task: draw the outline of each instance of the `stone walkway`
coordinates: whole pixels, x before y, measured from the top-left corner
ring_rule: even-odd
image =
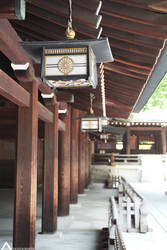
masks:
[[[78,204],[74,205],[70,205],[70,216],[62,217],[58,217],[58,229],[57,233],[48,235],[44,234],[42,235],[37,233],[41,231],[41,194],[38,195],[37,223],[36,250],[97,250],[99,243],[99,236],[100,230],[108,225],[108,210],[109,204],[108,199],[111,193],[110,189],[104,189],[102,184],[93,184],[83,195],[79,195],[78,200]],[[132,184],[139,193],[143,195],[147,203],[149,214],[148,218],[149,232],[145,234],[135,233],[123,233],[123,237],[126,245],[127,250],[167,250],[167,195],[165,195],[165,190],[167,190],[167,184],[165,187],[159,184],[137,183]],[[0,249],[6,240],[11,245],[12,240],[13,208],[13,194],[11,190],[0,190]]]

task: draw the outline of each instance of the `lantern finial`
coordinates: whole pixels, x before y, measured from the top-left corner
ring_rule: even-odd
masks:
[[[74,39],[75,37],[75,32],[72,27],[72,0],[69,0],[68,3],[69,13],[68,26],[65,33],[67,39]]]

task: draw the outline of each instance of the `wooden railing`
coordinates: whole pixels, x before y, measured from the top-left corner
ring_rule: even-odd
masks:
[[[118,216],[117,206],[115,201],[114,197],[112,197],[108,200],[110,201],[109,216],[109,220],[108,224],[109,232],[108,249],[111,250],[126,250],[126,249],[122,236],[121,232],[119,228],[118,221],[119,221]]]
[[[111,154],[107,153],[109,154],[94,154],[92,158],[92,164],[100,164],[111,165],[113,161],[118,165],[123,164],[128,164],[128,165],[132,164],[139,165],[141,164],[141,160],[140,155],[135,155],[119,154]]]
[[[126,218],[126,225],[127,226],[123,225],[125,231],[131,232],[132,231],[145,233],[148,232],[147,217],[147,211],[146,207],[145,202],[142,196],[136,192],[134,188],[122,177],[120,177],[119,192],[118,198],[119,210],[120,221],[123,222],[124,221],[123,217]]]

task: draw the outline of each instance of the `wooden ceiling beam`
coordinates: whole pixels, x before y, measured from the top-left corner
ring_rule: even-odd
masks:
[[[130,66],[135,67],[139,69],[146,70],[150,71],[151,70],[153,65],[151,65],[149,66],[140,64],[140,65],[132,61],[131,61],[126,58],[119,56],[115,56],[114,61],[120,63]]]
[[[167,27],[167,15],[166,15],[156,12],[153,13],[152,11],[140,8],[132,7],[129,4],[127,7],[126,3],[121,3],[113,1],[103,0],[103,4],[102,6],[101,13],[104,14],[111,16],[117,17],[122,19],[140,23],[143,24],[155,26],[160,27]]]
[[[127,90],[126,86],[119,87],[117,84],[113,85],[112,83],[112,85],[108,87],[107,85],[106,88],[107,94],[114,93],[116,95],[120,94],[118,93],[124,94],[128,97],[135,97],[136,99],[136,92],[134,90],[128,89]]]
[[[111,71],[112,72],[116,72],[120,74],[132,77],[137,79],[141,79],[146,80],[147,76],[142,75],[137,73],[133,73],[124,69],[123,69],[118,66],[116,66],[113,64],[114,65],[110,65],[109,68],[106,64],[104,67],[104,69],[107,69]]]
[[[154,3],[158,1],[156,0],[146,0],[148,1],[142,0],[111,0],[114,2],[123,4],[127,6],[136,7],[142,9],[151,10],[149,7],[149,5]]]
[[[68,6],[67,2],[66,4],[61,1],[57,2],[51,0],[47,0],[47,2],[43,0],[27,0],[27,2],[38,7],[42,9],[45,9],[52,13],[62,15],[60,16],[67,17],[67,21],[68,19]],[[88,10],[84,10],[83,13],[81,8],[75,5],[73,7],[73,20],[76,21],[74,20],[81,22],[90,26],[94,28],[98,28],[101,20],[101,16],[98,16],[94,13]]]
[[[62,34],[64,30],[59,26],[58,27],[54,27],[57,32],[55,32],[49,31],[53,29],[49,29],[43,25],[43,28],[41,24],[37,22],[37,25],[34,21],[34,23],[29,20],[22,22],[15,21],[14,23],[16,24],[15,27],[17,31],[17,27],[20,27],[20,30],[23,30],[23,33],[26,29],[27,33],[27,38],[28,36],[28,34],[35,34],[41,37],[42,39],[40,40],[46,40],[44,41],[51,40],[61,40],[62,38]]]
[[[131,53],[135,53],[140,55],[152,57],[156,57],[159,51],[159,49],[157,48],[152,48],[147,47],[147,48],[142,46],[127,42],[122,41],[118,39],[110,38],[109,37],[109,42],[112,50],[112,48],[115,48],[125,50]]]
[[[107,84],[105,84],[106,86],[105,85],[106,91],[107,93],[105,94],[111,94],[113,91],[115,87],[115,91],[119,93],[120,92],[126,93],[127,95],[128,97],[128,95],[131,96],[136,96],[136,92],[141,90],[142,86],[130,85],[127,83],[120,83],[113,81],[107,81]]]
[[[39,34],[29,32],[31,31],[27,29],[25,29],[21,26],[20,26],[15,23],[14,26],[15,29],[20,38],[24,41],[24,40],[27,41],[41,41],[45,39],[44,36],[39,35]]]
[[[90,0],[92,1],[88,0],[81,1],[75,0],[72,1],[74,7],[75,5],[81,7],[79,8],[84,8],[89,10],[90,12],[90,10],[94,13],[98,14],[97,11],[98,9],[100,12],[100,6],[103,4],[99,2],[103,2],[99,0]],[[65,0],[62,1],[65,2],[67,5],[67,1]]]
[[[64,28],[64,32],[62,34],[62,40],[64,37],[65,30],[67,27],[67,21],[63,16],[56,14],[56,15],[51,13],[46,10],[44,10],[30,4],[28,4],[27,7],[27,13],[30,13],[27,15],[31,15],[31,20],[34,16],[34,20],[35,20],[35,18],[37,23],[41,23],[43,19],[46,22],[48,22],[49,26],[53,23],[53,32],[57,30],[55,29],[54,25],[56,24]],[[95,29],[87,25],[83,24],[80,22],[74,22],[73,25],[73,27],[76,32],[76,36],[77,38],[77,33],[80,33],[89,37],[94,38],[98,37],[100,32],[101,32],[101,28]]]
[[[114,61],[114,63],[107,63],[103,64],[108,66],[106,67],[110,67],[110,65],[114,64],[112,65],[117,66],[125,70],[129,70],[128,71],[136,73],[147,76],[149,74],[150,70],[142,69],[137,68],[129,65],[129,66],[126,64]]]
[[[116,93],[114,91],[113,92],[107,93],[106,94],[106,98],[109,99],[113,100],[114,103],[114,100],[120,102],[120,103],[125,102],[124,104],[126,104],[126,105],[131,107],[132,105],[133,107],[136,99],[136,97],[130,96],[130,97],[128,96],[124,93],[119,92],[116,96]]]
[[[120,103],[121,105],[121,103],[126,105],[130,107],[133,107],[134,106],[134,102],[135,102],[134,98],[129,99],[131,98],[126,99],[128,98],[124,95],[120,95],[117,97],[116,98],[114,94],[113,94],[111,95],[110,96],[110,97],[106,95],[106,99],[112,98],[111,99],[113,102],[116,101]],[[113,106],[113,109],[115,107],[119,108],[119,104],[118,106]]]
[[[111,101],[108,99],[106,99],[106,104],[108,107],[113,106],[125,109],[125,110],[129,110],[131,107],[128,106],[128,105],[120,103],[120,102],[115,101],[111,100]]]
[[[1,95],[15,104],[21,107],[29,107],[30,103],[30,94],[16,82],[11,78],[4,72],[0,69],[0,95]]]
[[[120,87],[120,85],[116,83],[111,83],[110,81],[110,84],[106,84],[106,88],[107,94],[114,93],[112,92],[116,93],[116,92],[120,93],[124,93],[128,94],[126,95],[130,97],[133,96],[131,97],[136,97],[136,95],[135,88],[131,88],[128,86],[124,84],[123,86],[123,83]],[[137,90],[138,92],[141,88],[138,91],[138,87]]]
[[[139,85],[130,84],[127,82],[121,82],[121,83],[117,81],[112,80],[108,80],[106,84],[104,85],[106,85],[106,89],[110,92],[112,87],[116,87],[119,91],[119,89],[121,90],[125,90],[125,91],[130,93],[130,95],[134,95],[132,94],[134,93],[141,90],[141,89],[143,85],[139,86],[141,85],[137,86]],[[144,85],[144,82],[143,83]]]
[[[122,49],[114,48],[112,48],[112,52],[114,57],[123,57],[128,59],[128,61],[135,62],[133,63],[145,66],[152,67],[152,66],[154,63],[156,59],[156,57],[153,57],[136,54],[137,53],[127,51]]]
[[[107,80],[108,78],[109,82],[110,80],[114,82],[114,81],[122,84],[126,84],[127,83],[128,85],[137,86],[143,86],[143,83],[144,81],[140,79],[134,79],[128,76],[124,76],[119,74],[115,72],[116,73],[110,73],[108,70],[108,73],[106,69],[105,74]]]
[[[103,32],[102,34],[111,38],[117,39],[122,41],[134,44],[145,47],[153,48],[157,49],[157,48],[161,49],[163,45],[163,40],[161,40],[157,38],[153,38],[142,35],[134,34],[127,31],[120,30],[120,29],[103,26]]]
[[[103,17],[101,25],[104,26],[113,28],[126,32],[134,34],[152,38],[163,40],[167,38],[167,30],[166,28],[162,28],[138,23],[118,18],[105,15],[103,15]]]

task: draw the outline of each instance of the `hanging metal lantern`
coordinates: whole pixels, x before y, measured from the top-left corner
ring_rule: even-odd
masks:
[[[71,88],[86,87],[91,86],[96,89],[97,83],[97,78],[96,63],[108,62],[112,62],[113,58],[108,40],[107,38],[98,39],[94,40],[75,40],[75,32],[72,26],[72,0],[68,0],[68,8],[69,12],[68,23],[65,35],[68,40],[56,42],[22,42],[22,46],[31,54],[36,61],[41,64],[41,77],[43,81],[51,87],[56,88]]]
[[[90,112],[89,110],[90,114],[87,116],[78,118],[81,120],[81,131],[86,132],[91,131],[102,132],[104,126],[107,126],[109,123],[109,121],[107,117],[99,117],[94,115],[93,106],[93,101],[95,98],[94,94],[92,93],[90,93]]]
[[[97,132],[102,132],[103,128],[104,127],[108,125],[108,123],[109,123],[107,118],[103,117],[98,117],[91,115],[83,117],[81,119],[81,131],[86,132],[92,131]]]
[[[43,81],[47,81],[48,84],[53,87],[58,88],[84,87],[91,86],[95,88],[97,84],[96,59],[94,54],[90,46],[86,46],[78,44],[72,45],[68,48],[69,42],[63,47],[59,48],[53,47],[55,48],[44,48],[43,54],[42,69],[43,69],[41,77],[42,77]]]
[[[51,87],[56,88],[71,88],[86,87],[91,86],[96,89],[97,83],[97,78],[96,63],[107,62],[112,62],[113,58],[108,40],[108,38],[100,38],[102,39],[82,40],[74,40],[76,39],[62,41],[26,42],[21,42],[21,44],[26,51],[33,57],[37,64],[41,64],[41,77],[43,81]]]

